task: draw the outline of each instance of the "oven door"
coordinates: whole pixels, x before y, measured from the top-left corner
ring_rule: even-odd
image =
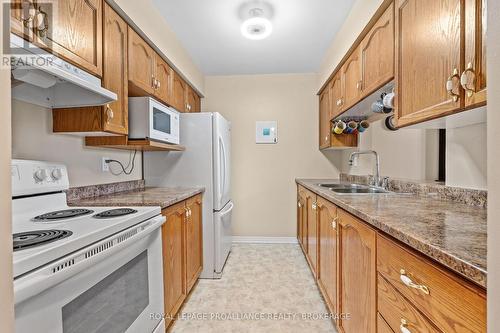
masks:
[[[151,139],[157,140],[174,144],[179,144],[179,116],[178,112],[169,108],[164,105],[157,102],[153,100],[150,100],[150,128],[149,130]]]
[[[165,221],[156,219],[157,221],[147,233],[142,232],[135,226],[63,259],[75,260],[73,264],[62,269],[59,273],[69,275],[60,281],[44,279],[45,275],[63,262],[62,260],[15,280],[15,289],[23,300],[15,305],[15,321],[16,333],[48,332],[53,333],[95,333],[99,332],[114,333],[145,333],[154,332],[156,328],[162,324],[163,307],[163,283],[161,233],[159,226]],[[85,249],[87,254],[98,253],[87,261],[75,259]],[[40,288],[34,296],[26,298],[26,290],[36,290],[37,284]],[[116,247],[109,242],[111,238],[118,239]]]

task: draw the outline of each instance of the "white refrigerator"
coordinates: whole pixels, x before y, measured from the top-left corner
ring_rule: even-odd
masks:
[[[185,146],[186,150],[182,152],[170,152],[164,153],[152,152],[144,154],[144,176],[147,186],[173,187],[178,186],[188,187],[195,186],[202,186],[206,188],[203,197],[203,270],[201,274],[201,278],[220,278],[232,244],[231,220],[232,210],[234,206],[231,200],[231,124],[218,113],[206,113],[182,113],[180,120],[180,144]]]

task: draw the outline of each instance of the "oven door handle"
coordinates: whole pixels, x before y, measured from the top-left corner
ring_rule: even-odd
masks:
[[[17,304],[26,300],[46,290],[88,268],[95,265],[105,259],[122,250],[131,244],[147,236],[159,228],[167,219],[163,216],[159,215],[104,239],[94,244],[62,258],[50,264],[33,271],[19,278],[15,279],[14,284],[14,289],[15,303]]]

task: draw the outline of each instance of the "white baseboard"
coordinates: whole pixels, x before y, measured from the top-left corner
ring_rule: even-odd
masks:
[[[297,238],[293,237],[275,237],[243,236],[233,236],[232,239],[233,239],[233,243],[243,243],[266,244],[296,244],[298,243]]]

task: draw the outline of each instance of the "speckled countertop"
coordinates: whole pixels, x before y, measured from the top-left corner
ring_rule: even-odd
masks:
[[[296,182],[377,228],[479,285],[486,288],[487,272],[487,209],[427,196],[420,196],[412,194],[340,195],[317,185],[319,183],[338,182],[338,180],[304,179],[296,179]]]
[[[172,188],[150,187],[152,188],[139,189],[128,191],[112,193],[107,195],[97,196],[89,198],[79,199],[69,201],[68,204],[72,206],[160,206],[162,209],[175,204],[191,197],[197,194],[204,192],[204,188]]]

